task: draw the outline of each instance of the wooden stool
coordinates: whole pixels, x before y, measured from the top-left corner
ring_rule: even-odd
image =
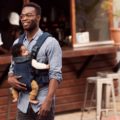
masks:
[[[117,112],[116,111],[116,105],[115,96],[114,92],[113,79],[109,77],[108,78],[106,77],[107,78],[99,77],[88,77],[87,79],[87,83],[85,92],[85,96],[84,101],[83,108],[81,116],[81,120],[83,119],[83,113],[86,106],[87,99],[88,89],[89,84],[94,83],[96,87],[96,120],[100,120],[101,118],[101,112],[104,111],[108,111],[108,109],[107,108],[103,109],[101,108],[102,96],[103,85],[109,85],[111,87],[112,93],[113,107],[112,111],[113,109],[116,116]]]

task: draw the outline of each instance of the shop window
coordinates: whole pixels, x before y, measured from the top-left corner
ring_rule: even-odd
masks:
[[[102,0],[75,0],[76,10],[75,8],[76,14],[76,33],[84,32],[88,32],[89,34],[89,39],[90,43],[92,41],[103,41],[111,39],[108,37],[110,36],[109,33],[109,23],[108,16],[107,14],[103,14],[103,11],[101,7]]]
[[[70,41],[68,40],[70,39],[68,39],[71,34],[70,17],[70,1],[68,0],[39,0],[41,1],[37,0],[31,0],[29,1],[34,2],[40,5],[42,10],[42,18],[40,22],[40,27],[43,31],[47,31],[51,33],[56,39],[57,37],[57,39],[62,47],[67,46],[68,46]]]

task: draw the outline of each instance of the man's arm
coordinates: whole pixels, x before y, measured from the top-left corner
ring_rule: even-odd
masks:
[[[13,67],[14,63],[12,61],[9,69],[8,78],[8,83],[13,87],[17,89],[21,89],[26,90],[26,86],[25,88],[26,85],[25,84],[18,81],[13,72]]]
[[[48,93],[45,100],[44,101],[38,113],[39,114],[41,115],[39,116],[46,116],[50,110],[53,98],[60,83],[62,79],[62,74],[61,70],[62,66],[62,51],[60,47],[58,42],[53,38],[53,42],[52,40],[50,44],[49,42],[49,46],[47,47],[48,55],[47,53],[48,58],[49,66],[50,64],[49,75],[49,80],[50,80],[48,89]]]
[[[26,87],[27,86],[23,83],[19,82],[13,74],[8,74],[8,83],[13,87],[19,90],[23,89],[21,90],[27,90]]]
[[[50,110],[53,98],[53,97],[55,94],[58,87],[58,83],[59,84],[57,80],[53,79],[51,80],[50,81],[48,91],[47,97],[46,98],[41,107],[39,112],[37,113],[42,117],[43,116],[47,116],[47,115]]]

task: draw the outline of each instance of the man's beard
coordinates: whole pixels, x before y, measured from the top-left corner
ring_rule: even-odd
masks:
[[[26,31],[30,32],[34,30],[35,30],[35,29],[37,26],[36,22],[34,22],[32,21],[30,26],[24,30],[26,30]]]

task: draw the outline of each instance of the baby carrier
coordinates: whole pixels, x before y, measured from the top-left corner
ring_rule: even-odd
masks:
[[[21,82],[25,83],[27,86],[28,90],[31,89],[31,80],[35,79],[38,83],[39,84],[45,84],[49,82],[47,81],[42,81],[42,77],[48,77],[48,70],[38,70],[31,67],[30,69],[29,65],[30,65],[29,61],[30,63],[29,59],[27,59],[25,64],[22,63],[21,66],[21,70],[19,71],[22,71],[22,65],[26,70],[27,72],[29,68],[30,71],[26,73],[22,72],[24,73],[21,73],[23,77],[21,78]],[[36,59],[38,52],[44,42],[47,38],[51,36],[52,35],[46,32],[44,32],[38,39],[35,45],[33,46],[31,54],[31,59]],[[23,43],[24,37],[25,39],[25,34],[24,34],[20,36],[18,43]],[[34,74],[33,76],[31,75]]]

